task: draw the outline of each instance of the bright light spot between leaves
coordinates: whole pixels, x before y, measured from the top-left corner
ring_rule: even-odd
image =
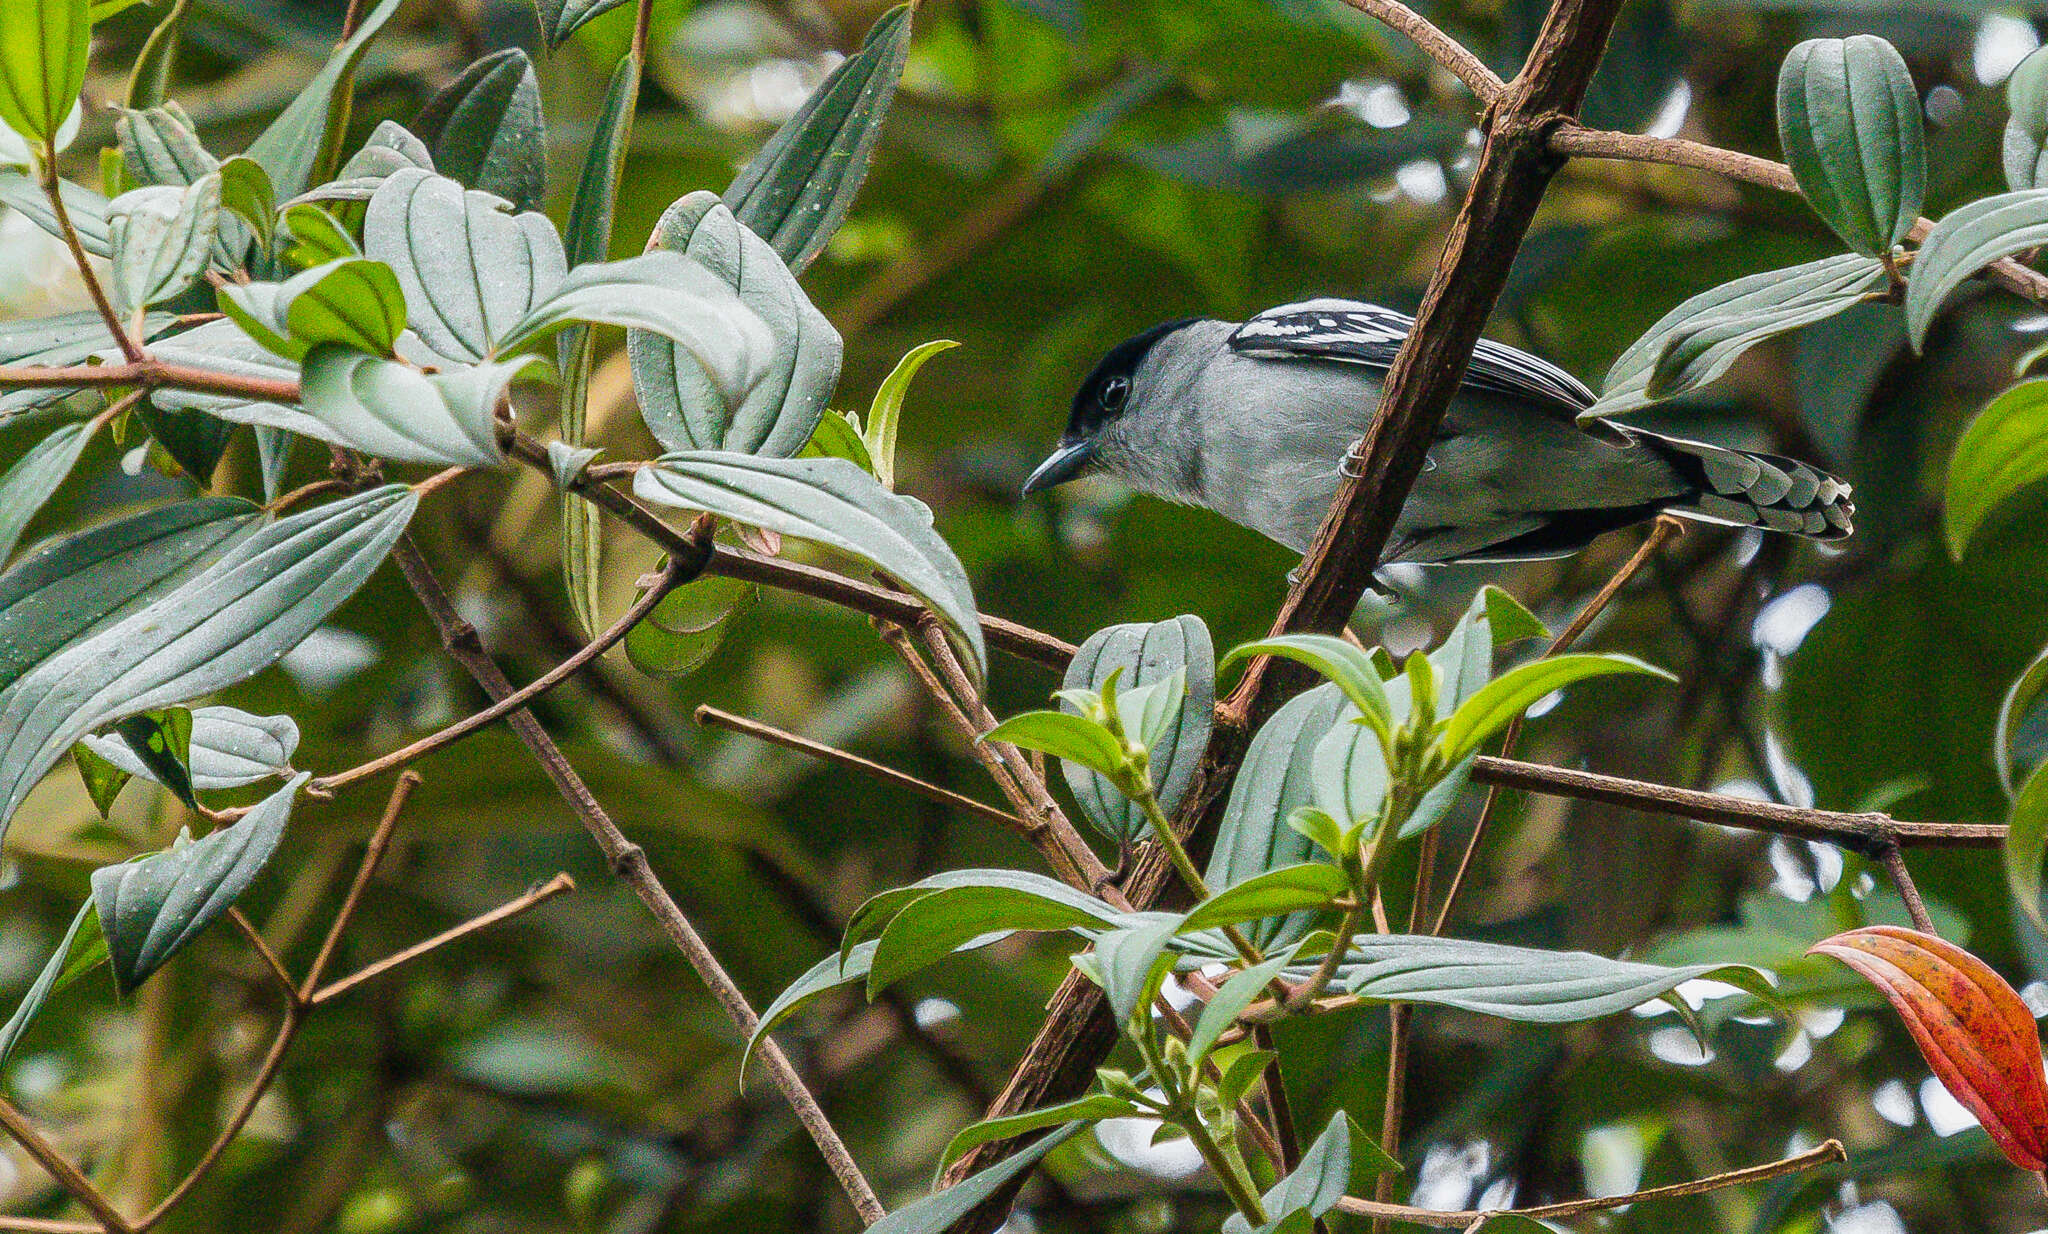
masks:
[[[1162,1124],[1154,1118],[1118,1118],[1103,1121],[1096,1126],[1096,1135],[1103,1148],[1121,1163],[1135,1170],[1170,1180],[1178,1180],[1192,1176],[1204,1167],[1197,1150],[1184,1138],[1153,1144],[1152,1137]]]
[[[1907,1234],[1907,1229],[1897,1212],[1887,1203],[1877,1201],[1847,1210],[1836,1216],[1827,1227],[1828,1234]]]
[[[1816,584],[1803,584],[1776,597],[1763,606],[1753,623],[1752,638],[1756,645],[1786,656],[1793,654],[1818,622],[1826,615],[1831,606],[1831,597],[1826,589]]]
[[[1798,1020],[1800,1027],[1817,1039],[1825,1039],[1838,1030],[1845,1020],[1845,1011],[1840,1008],[1826,1008],[1824,1009],[1806,1009],[1798,1012]]]
[[[1414,1206],[1442,1210],[1457,1210],[1465,1207],[1475,1188],[1490,1170],[1490,1147],[1485,1141],[1473,1141],[1460,1148],[1439,1144],[1429,1149],[1418,1172],[1418,1180],[1408,1202]]]
[[[1949,1093],[1937,1078],[1930,1076],[1920,1085],[1919,1097],[1930,1126],[1937,1135],[1945,1138],[1959,1132],[1979,1125],[1978,1119]]]
[[[2037,981],[2027,983],[2018,993],[2032,1015],[2038,1019],[2048,1014],[2048,983]]]
[[[334,626],[325,626],[316,630],[295,648],[282,657],[279,664],[301,689],[311,693],[322,693],[337,687],[350,677],[375,663],[380,656],[376,643],[362,634]]]
[[[1792,760],[1775,732],[1765,731],[1764,740],[1767,769],[1781,798],[1790,804],[1803,808],[1813,808],[1814,794],[1811,783],[1802,771]],[[1823,890],[1833,885],[1833,877],[1823,877]],[[1838,859],[1834,868],[1838,876],[1840,867]]]
[[[1442,201],[1448,193],[1448,185],[1442,165],[1436,159],[1417,159],[1403,165],[1395,171],[1396,185],[1411,199],[1422,204],[1435,204]]]
[[[1580,1151],[1581,1164],[1589,1195],[1602,1198],[1627,1194],[1639,1187],[1646,1156],[1645,1136],[1637,1126],[1624,1123],[1590,1129],[1583,1135]]]
[[[1648,1044],[1652,1054],[1664,1062],[1681,1066],[1699,1066],[1712,1062],[1715,1057],[1714,1051],[1702,1047],[1689,1028],[1675,1027],[1656,1028],[1649,1036]]]
[[[1397,128],[1410,122],[1412,113],[1399,87],[1385,80],[1360,80],[1343,82],[1331,105],[1347,110],[1371,126],[1383,129]]]
[[[1990,85],[2002,82],[2041,42],[2030,21],[2009,14],[1992,13],[1984,16],[1977,29],[1972,56],[1973,71],[1981,84]]]
[[[961,1014],[959,1006],[948,1000],[934,997],[921,1000],[913,1008],[913,1017],[919,1028],[930,1029],[958,1020]]]
[[[1692,92],[1688,82],[1681,79],[1676,84],[1645,131],[1648,136],[1665,139],[1675,138],[1683,127],[1692,101]]]
[[[1782,837],[1774,837],[1767,847],[1767,855],[1774,872],[1774,879],[1769,890],[1787,899],[1797,902],[1804,902],[1812,898],[1818,889],[1793,843]]]
[[[1918,1111],[1911,1091],[1903,1081],[1895,1078],[1885,1082],[1873,1091],[1871,1101],[1874,1111],[1887,1121],[1900,1127],[1911,1127],[1917,1121]]]
[[[1774,1061],[1773,1066],[1782,1073],[1789,1074],[1797,1071],[1812,1059],[1813,1053],[1812,1037],[1801,1031],[1786,1048]]]
[[[1923,106],[1927,120],[1937,127],[1946,128],[1961,118],[1966,106],[1966,101],[1961,93],[1951,86],[1942,83],[1930,91]]]

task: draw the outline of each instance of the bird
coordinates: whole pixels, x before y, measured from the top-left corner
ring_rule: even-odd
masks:
[[[1167,321],[1111,348],[1077,390],[1063,437],[1022,486],[1027,497],[1092,471],[1108,474],[1151,496],[1212,511],[1304,553],[1335,497],[1348,449],[1367,429],[1388,369],[1415,322],[1405,314],[1354,299],[1318,298],[1272,308],[1240,323],[1193,316]],[[1536,355],[1481,339],[1377,566],[1521,561],[1570,555],[1603,534],[1667,513],[1697,520],[1837,541],[1852,532],[1851,487],[1833,475],[1793,459],[1688,440],[1602,419],[1579,422],[1597,396],[1577,379]]]

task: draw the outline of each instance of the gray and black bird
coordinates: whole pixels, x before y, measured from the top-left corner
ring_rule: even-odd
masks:
[[[1386,374],[1414,319],[1379,306],[1345,299],[1317,299],[1271,309],[1241,323],[1195,318],[1167,322],[1121,343],[1106,355],[1078,390],[1065,435],[1023,486],[1026,496],[1095,469],[1150,495],[1211,510],[1304,552],[1335,496],[1344,455],[1369,424]],[[1481,340],[1379,564],[1513,561],[1567,555],[1605,532],[1666,514],[1834,541],[1851,533],[1850,485],[1797,460],[1676,438],[1605,420],[1577,422],[1596,396],[1570,374],[1520,349]]]

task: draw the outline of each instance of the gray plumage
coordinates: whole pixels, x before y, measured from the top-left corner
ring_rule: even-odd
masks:
[[[1387,369],[1413,322],[1399,313],[1356,301],[1324,299],[1272,309],[1242,324],[1197,319],[1168,323],[1114,348],[1083,385],[1059,448],[1027,481],[1027,493],[1061,482],[1093,466],[1157,497],[1209,509],[1303,552],[1335,497],[1343,455],[1368,426]],[[1394,531],[1382,563],[1514,560],[1568,554],[1602,533],[1667,512],[1703,520],[1831,539],[1849,535],[1852,509],[1847,484],[1794,460],[1679,439],[1604,421],[1583,428],[1575,420],[1595,396],[1567,373],[1525,352],[1482,341]]]

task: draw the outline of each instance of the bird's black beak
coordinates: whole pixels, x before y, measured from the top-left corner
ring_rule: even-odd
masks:
[[[1021,493],[1025,497],[1063,483],[1076,477],[1094,460],[1096,449],[1094,441],[1063,439],[1055,451],[1040,464],[1026,480]]]

